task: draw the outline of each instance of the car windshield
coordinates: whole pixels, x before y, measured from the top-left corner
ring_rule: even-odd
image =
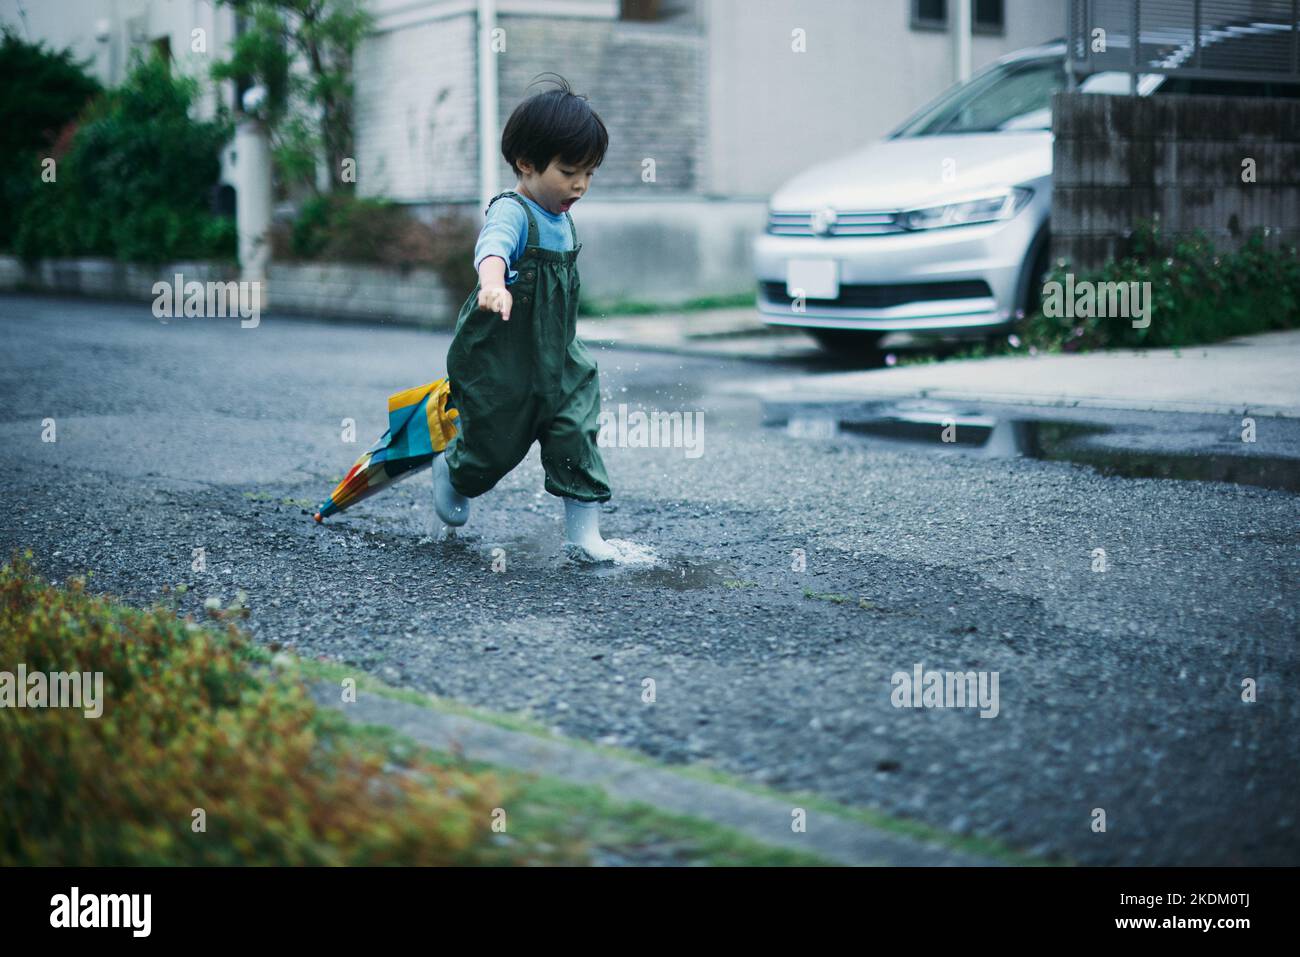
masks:
[[[1004,64],[975,77],[969,82],[955,88],[897,131],[895,136],[906,137],[947,134],[1000,132],[1014,130],[1048,130],[1051,124],[1050,106],[1052,94],[1067,86],[1064,59],[1060,57],[1025,60]]]
[[[1051,130],[1051,96],[1066,87],[1067,79],[1064,57],[1055,56],[1023,60],[993,67],[949,91],[908,121],[892,135],[896,138],[927,135],[1002,132],[1021,130]],[[1080,78],[1079,92],[1099,94],[1126,94],[1130,92],[1130,77],[1126,72],[1103,71]],[[1166,75],[1141,73],[1138,77],[1138,94],[1145,96],[1165,88]]]

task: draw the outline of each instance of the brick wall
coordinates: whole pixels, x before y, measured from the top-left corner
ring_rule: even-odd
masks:
[[[498,78],[501,128],[521,99],[547,88],[543,83],[528,89],[528,85],[539,72],[554,71],[564,76],[575,91],[587,96],[611,134],[610,149],[595,178],[602,195],[627,194],[646,198],[661,192],[696,193],[704,188],[707,86],[704,36],[690,24],[641,23],[599,19],[560,19],[502,15],[498,24],[506,30],[507,50],[499,56]],[[648,157],[655,161],[656,183],[642,183],[642,163]],[[514,184],[514,175],[502,159],[499,182]]]
[[[1300,243],[1300,100],[1167,95],[1140,97],[1058,93],[1053,103],[1054,153],[1052,225],[1054,257],[1066,259],[1079,268],[1093,268],[1127,250],[1126,234],[1141,220],[1155,220],[1169,237],[1202,229],[1220,248],[1235,248],[1253,227],[1267,228],[1269,244]],[[1243,182],[1243,160],[1254,159],[1255,182]]]
[[[371,34],[358,48],[355,65],[357,184],[359,194],[413,202],[456,201],[478,196],[476,21],[470,12]]]

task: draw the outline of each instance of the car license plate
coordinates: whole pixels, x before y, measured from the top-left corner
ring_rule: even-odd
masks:
[[[814,299],[837,299],[839,294],[838,262],[834,260],[789,260],[787,264],[787,294],[793,298],[797,296]]]

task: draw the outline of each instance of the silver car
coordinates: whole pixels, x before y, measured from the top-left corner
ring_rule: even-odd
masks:
[[[1056,43],[1007,55],[918,112],[884,140],[842,158],[816,165],[785,184],[771,197],[766,231],[755,239],[753,251],[758,283],[757,305],[766,323],[805,329],[829,348],[871,353],[884,333],[899,332],[984,336],[1006,331],[1017,318],[1033,308],[1049,263],[1048,224],[1051,202],[1052,136],[1050,130],[1050,99],[1066,83],[1064,43]],[[1111,92],[1127,91],[1126,75],[1098,74],[1086,85]]]

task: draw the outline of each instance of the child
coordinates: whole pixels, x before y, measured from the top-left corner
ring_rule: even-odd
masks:
[[[446,362],[451,395],[458,413],[458,434],[432,465],[436,514],[449,526],[462,526],[468,519],[471,499],[489,490],[525,457],[534,440],[540,441],[546,491],[565,499],[566,546],[581,559],[612,562],[620,553],[599,535],[599,503],[612,497],[597,441],[600,398],[597,366],[575,333],[580,282],[575,258],[581,248],[569,210],[589,189],[593,171],[603,160],[608,142],[606,127],[591,107],[560,78],[559,88],[529,97],[514,110],[502,134],[502,153],[519,178],[515,188],[492,198],[474,255],[480,281],[461,309]]]

